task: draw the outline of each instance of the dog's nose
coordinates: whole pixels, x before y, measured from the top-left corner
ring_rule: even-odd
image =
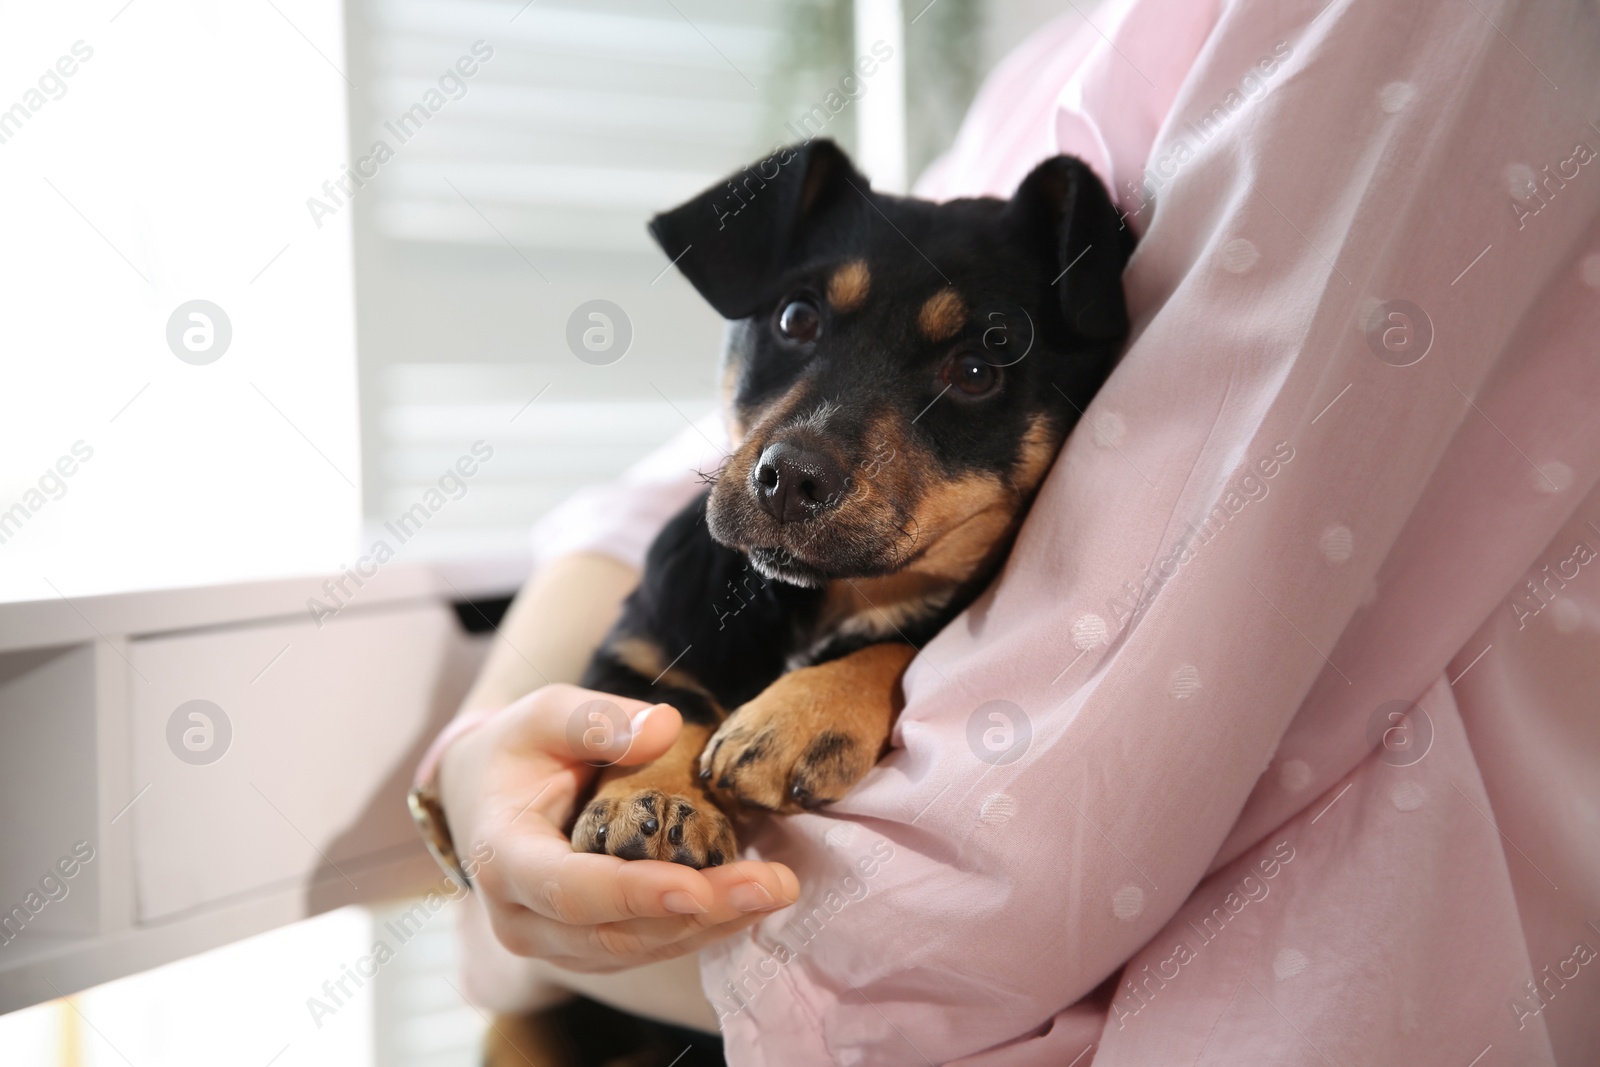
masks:
[[[754,488],[759,502],[764,510],[783,523],[800,522],[837,503],[845,481],[844,473],[826,453],[789,442],[779,442],[766,447],[758,462],[754,474]]]

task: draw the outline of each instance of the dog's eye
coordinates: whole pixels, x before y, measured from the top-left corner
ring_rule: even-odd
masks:
[[[796,299],[788,302],[781,308],[776,321],[776,328],[782,338],[794,344],[805,344],[815,341],[820,334],[821,322],[820,314],[814,303],[804,299]]]
[[[969,353],[954,358],[947,366],[944,376],[947,384],[969,397],[982,397],[991,393],[999,386],[1001,371],[977,355]]]

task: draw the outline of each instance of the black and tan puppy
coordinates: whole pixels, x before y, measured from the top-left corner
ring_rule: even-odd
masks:
[[[733,858],[736,840],[728,815],[749,807],[784,812],[813,808],[841,797],[881,757],[900,706],[899,677],[913,655],[989,583],[1066,435],[1106,377],[1128,329],[1120,276],[1134,243],[1100,183],[1081,161],[1059,156],[1036,167],[1010,201],[983,198],[936,204],[875,193],[834,143],[819,140],[776,154],[650,224],[658,244],[731,327],[723,378],[735,449],[716,472],[713,487],[669,523],[650,548],[642,580],[582,680],[595,689],[674,705],[686,724],[669,754],[647,767],[608,771],[571,830],[576,849],[704,867]]]

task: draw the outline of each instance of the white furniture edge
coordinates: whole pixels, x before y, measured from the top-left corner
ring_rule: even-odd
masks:
[[[418,894],[440,886],[441,874],[422,847],[374,853],[363,868],[359,892],[334,873],[281,884],[156,922],[138,923],[130,824],[118,811],[135,792],[129,761],[129,643],[133,639],[168,633],[238,627],[305,615],[309,598],[330,602],[323,583],[340,575],[313,575],[237,583],[0,604],[0,658],[30,650],[86,646],[93,649],[97,816],[101,834],[95,859],[96,931],[82,934],[47,934],[37,930],[0,947],[0,1013],[9,1012],[229,943],[341,906]],[[340,613],[380,612],[419,602],[441,604],[509,595],[519,588],[531,565],[527,554],[502,552],[481,558],[387,565],[362,585]]]

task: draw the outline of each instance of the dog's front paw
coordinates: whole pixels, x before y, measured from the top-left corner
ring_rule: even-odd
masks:
[[[602,788],[577,819],[571,837],[574,850],[614,855],[624,859],[654,859],[686,865],[697,869],[721,865],[736,855],[736,840],[730,820],[700,790],[675,791],[643,785],[630,785],[625,777]]]
[[[728,718],[711,739],[700,758],[700,778],[723,799],[747,806],[788,813],[814,809],[840,798],[875,765],[887,741],[897,707],[896,682],[915,650],[905,646],[877,644],[830,663],[789,672]]]
[[[843,731],[828,730],[816,735],[800,729],[780,701],[758,698],[727,719],[701,758],[701,777],[724,798],[746,806],[787,813],[816,808],[840,797],[876,763],[880,742],[867,744]]]

